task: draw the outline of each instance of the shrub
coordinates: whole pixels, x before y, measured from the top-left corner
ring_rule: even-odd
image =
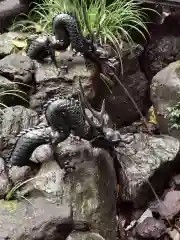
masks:
[[[168,118],[170,122],[169,126],[170,124],[170,131],[171,129],[175,129],[179,130],[180,128],[180,102],[176,102],[178,103],[173,106],[168,108],[167,107],[168,112],[166,116],[167,120]]]
[[[26,20],[19,21],[14,23],[11,29],[16,30],[20,27],[21,31],[40,32],[51,33],[52,27],[52,18],[59,12],[63,11],[67,11],[75,13],[79,20],[82,30],[85,35],[88,33],[88,30],[85,23],[83,15],[83,5],[86,10],[88,22],[88,24],[96,37],[100,40],[101,43],[106,44],[108,40],[109,42],[118,43],[121,39],[125,39],[129,41],[133,41],[130,35],[130,31],[134,30],[138,32],[143,36],[144,36],[143,32],[147,30],[145,23],[147,19],[147,15],[139,7],[139,3],[133,0],[115,0],[107,6],[106,0],[92,0],[88,3],[83,0],[42,0],[41,4],[35,2],[33,3],[34,7],[29,13]]]

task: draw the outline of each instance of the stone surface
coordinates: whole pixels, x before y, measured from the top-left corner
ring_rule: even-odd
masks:
[[[48,144],[44,144],[40,146],[35,149],[31,156],[30,160],[34,162],[39,163],[46,162],[53,158],[53,154],[52,147]]]
[[[149,88],[150,84],[141,70],[139,65],[138,58],[143,49],[140,45],[135,45],[130,47],[128,44],[124,43],[124,47],[122,52],[123,56],[122,58],[123,66],[123,77],[119,77],[121,76],[120,72],[118,76],[122,83],[128,91],[130,95],[133,99],[142,113],[147,113],[150,103]],[[106,98],[106,110],[110,117],[117,127],[121,127],[125,125],[131,124],[140,118],[139,113],[133,103],[121,85],[118,83],[111,88],[111,92],[109,92]]]
[[[19,1],[20,0],[3,0],[5,1],[0,1],[0,32],[3,33],[8,30],[6,29],[9,28],[13,22],[14,18],[18,15],[23,13],[26,14],[28,13],[28,9],[29,9],[28,5],[23,2],[23,0]]]
[[[161,220],[156,220],[155,218],[151,217],[147,217],[144,221],[136,226],[136,231],[137,235],[143,238],[144,239],[157,239],[161,237],[165,232],[166,231],[166,227],[165,223]]]
[[[14,166],[10,168],[8,172],[8,175],[12,183],[15,184],[19,182],[23,182],[24,181],[32,175],[32,170],[29,166],[17,167],[19,166]]]
[[[10,80],[24,83],[25,84],[30,84],[34,79],[33,80],[34,70],[34,64],[32,60],[27,56],[24,56],[20,54],[13,54],[9,55],[0,60],[0,75],[1,75],[8,78]]]
[[[27,129],[27,128],[36,126],[39,122],[39,118],[37,113],[33,110],[26,108],[22,106],[15,106],[13,107],[5,108],[3,118],[0,122],[0,150],[3,156],[7,156],[8,153],[12,146],[15,142],[15,136],[17,136],[21,130]]]
[[[179,14],[179,9],[177,8],[172,10],[170,9],[167,10],[168,15],[164,20],[162,24],[156,25],[154,25],[151,29],[151,37],[149,41],[143,54],[144,54],[143,58],[141,62],[145,71],[147,77],[151,82],[152,77],[156,74],[161,70],[166,67],[171,63],[180,59],[179,51],[180,49],[180,35],[178,29],[180,27]],[[164,13],[167,11],[163,9]],[[177,28],[174,28],[175,24]]]
[[[160,131],[164,134],[168,134],[172,136],[176,137],[180,139],[180,134],[178,133],[180,132],[175,129],[170,129],[171,125],[171,124],[168,118],[168,108],[172,107],[179,102],[180,83],[179,78],[180,80],[180,62],[178,61],[177,61],[170,64],[165,68],[156,74],[153,78],[151,88],[151,100],[152,100],[156,115],[157,120],[159,124]]]
[[[95,240],[105,240],[105,238],[103,238],[100,234],[96,233],[87,233],[89,232],[85,233],[79,233],[81,232],[77,233],[79,232],[75,233],[71,233],[67,238],[67,240],[73,240],[71,239],[78,240],[90,240],[88,239]]]
[[[78,80],[80,79],[82,83],[85,88],[85,92],[89,91],[89,86],[90,86],[89,82],[90,72],[85,68],[84,59],[79,56],[74,57],[72,62],[67,60],[73,55],[71,51],[66,52],[62,52],[57,58],[59,67],[61,66],[63,61],[68,67],[68,73],[62,73],[61,77],[56,75],[58,72],[55,66],[47,61],[44,61],[44,63],[36,63],[36,71],[35,75],[36,83],[36,93],[31,96],[30,101],[30,107],[38,112],[42,112],[42,107],[45,103],[47,101],[51,98],[57,96],[77,96],[79,87],[79,83]]]
[[[171,184],[170,182],[171,187],[173,187],[175,191],[176,190],[180,190],[180,174],[177,175],[172,178]]]
[[[159,203],[160,202],[156,202],[156,205],[153,206],[153,210],[154,212],[158,212],[160,214],[161,218],[171,220],[179,213],[180,209],[180,191],[169,191],[165,196],[164,200]]]
[[[0,157],[0,199],[4,197],[7,193],[10,187],[10,183],[9,181],[6,167],[5,162],[3,159],[3,158]]]
[[[113,161],[109,155],[105,150],[97,149],[93,149],[87,141],[80,141],[71,136],[66,140],[58,145],[56,152],[59,164],[63,167],[65,161],[69,160],[71,164],[74,163],[76,168],[73,172],[68,174],[64,180],[64,170],[59,168],[58,164],[50,158],[49,161],[43,162],[39,171],[35,176],[34,180],[32,180],[24,185],[20,190],[20,195],[25,195],[36,196],[37,194],[43,196],[50,201],[69,204],[72,206],[73,220],[79,221],[94,222],[96,231],[106,239],[114,239],[116,235],[116,183],[115,172],[113,166]],[[45,160],[46,158],[46,154],[44,154]],[[42,158],[43,153],[41,155],[41,160]],[[41,146],[43,151],[43,146]]]
[[[152,136],[141,133],[136,133],[138,134],[134,134],[134,140],[129,144],[125,144],[125,148],[118,148],[118,151],[122,154],[119,154],[119,160],[122,166],[122,171],[120,172],[121,186],[121,190],[120,194],[123,201],[132,201],[136,207],[141,207],[145,205],[154,195],[149,185],[150,183],[156,194],[161,194],[169,180],[169,179],[172,174],[175,163],[178,168],[178,157],[179,149],[180,145],[178,140],[172,137],[164,135],[156,136]]]
[[[6,32],[8,33],[4,33],[0,35],[0,58],[2,58],[6,56],[11,54],[14,48],[14,46],[12,42],[12,40],[15,40],[17,38],[23,37],[26,35],[21,33],[15,32]]]
[[[54,203],[49,202],[42,197],[35,198],[29,198],[28,201],[24,200],[20,201],[8,201],[0,200],[0,239],[4,240],[7,239],[17,240],[21,240],[36,239],[34,240],[43,239],[50,239],[54,240],[59,239],[66,239],[62,237],[69,236],[67,235],[71,232],[72,226],[67,224],[65,228],[63,222],[66,222],[69,217],[70,220],[71,214],[71,209],[66,205],[61,205]],[[68,221],[71,223],[71,220]]]

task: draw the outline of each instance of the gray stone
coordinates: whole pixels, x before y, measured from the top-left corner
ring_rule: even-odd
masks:
[[[30,167],[28,166],[19,167],[17,166],[13,166],[9,169],[8,174],[8,175],[10,179],[13,184],[17,184],[18,182],[22,182],[26,180],[26,179],[32,175],[32,171]]]
[[[67,238],[67,240],[73,240],[71,239],[76,240],[105,240],[105,237],[104,239],[101,235],[97,233],[92,233],[94,232],[90,233],[89,232],[85,233],[75,232],[76,233],[71,233]]]
[[[156,39],[153,39],[153,42],[148,45],[147,53],[146,64],[148,64],[150,68],[152,76],[153,76],[166,67],[171,63],[177,60],[179,60],[178,53],[179,55],[180,43],[180,36],[161,36]]]
[[[34,127],[35,126],[39,123],[39,118],[37,114],[34,110],[29,109],[22,106],[13,106],[15,107],[11,107],[4,109],[4,114],[0,122],[0,150],[3,156],[6,157],[9,152],[9,151],[14,144],[15,142],[15,138],[19,133],[21,131],[30,127]]]
[[[173,11],[169,8],[167,10],[168,6],[163,6],[163,8],[166,7],[166,10],[163,10],[163,13],[168,13],[168,17],[165,17],[164,21],[162,24],[156,25],[154,24],[151,28],[151,38],[150,38],[146,47],[144,56],[142,64],[146,70],[146,74],[148,75],[148,79],[151,81],[152,77],[164,68],[168,66],[171,63],[175,61],[180,60],[179,49],[180,51],[180,35],[178,30],[180,26],[179,15],[179,8],[174,8]],[[176,28],[173,27],[176,25]]]
[[[42,107],[48,99],[57,96],[77,96],[79,87],[79,83],[78,80],[80,79],[82,83],[85,88],[85,92],[89,91],[89,84],[90,72],[86,69],[83,57],[79,56],[74,57],[72,62],[67,60],[72,56],[72,51],[61,52],[57,59],[59,67],[62,65],[62,60],[68,67],[68,73],[63,73],[63,71],[61,76],[57,76],[58,72],[54,64],[47,62],[49,61],[44,61],[44,63],[36,63],[36,71],[35,75],[36,83],[36,93],[30,97],[30,107],[38,112],[42,112]]]
[[[150,200],[154,197],[154,193],[152,191],[152,187],[155,192],[161,194],[163,191],[171,176],[174,165],[179,163],[176,156],[178,156],[180,144],[178,140],[172,137],[164,135],[156,136],[147,135],[142,133],[134,134],[134,140],[129,144],[125,144],[124,148],[118,148],[120,165],[122,165],[122,169],[120,173],[120,178],[122,182],[120,183],[121,189],[120,195],[123,201],[132,201],[136,207],[142,207]]]
[[[165,196],[164,200],[159,203],[160,202],[155,202],[157,203],[153,206],[153,210],[154,212],[158,212],[160,214],[161,218],[166,220],[168,219],[169,221],[173,220],[174,217],[179,213],[180,209],[180,191],[168,191],[166,195]]]
[[[139,109],[142,113],[146,113],[150,105],[149,88],[150,84],[141,70],[138,61],[138,57],[143,48],[141,49],[139,45],[130,46],[124,42],[124,48],[122,51],[123,77],[121,77],[120,69],[118,76],[122,83],[125,87],[137,105]],[[106,110],[112,120],[118,128],[132,123],[140,118],[139,113],[131,100],[123,88],[118,82],[114,86],[110,87],[111,91],[112,92],[108,92],[108,96],[106,98]]]
[[[14,48],[14,46],[12,42],[12,40],[16,40],[14,39],[19,38],[25,36],[25,34],[14,32],[6,32],[8,33],[4,33],[0,35],[0,57],[2,58],[6,56],[11,54]]]
[[[179,174],[175,176],[174,176],[171,181],[170,183],[171,187],[172,187],[176,190],[180,190],[180,174]]]
[[[3,158],[0,157],[0,199],[4,197],[7,193],[8,192],[10,187],[10,183],[9,181],[6,167],[5,162],[3,159]]]
[[[174,129],[170,129],[172,125],[170,121],[168,116],[169,112],[168,113],[168,108],[172,107],[179,102],[180,90],[180,80],[179,82],[180,74],[180,62],[178,61],[170,64],[165,68],[156,74],[153,78],[151,88],[151,100],[152,100],[160,130],[163,134],[167,134],[176,137],[180,140],[180,134],[178,130]]]
[[[34,68],[34,64],[32,60],[27,56],[25,56],[18,54],[13,54],[9,55],[0,60],[0,74],[5,77],[6,77],[10,80],[20,82],[26,84],[30,84],[34,79],[33,80]]]
[[[4,112],[3,119],[0,123],[1,134],[4,135],[12,135],[16,136],[20,131],[26,129],[30,127],[36,126],[39,122],[39,118],[37,113],[33,110],[26,108],[22,106],[13,106],[15,107],[10,107],[5,109]]]
[[[37,193],[49,200],[58,203],[64,204],[64,203],[72,205],[72,209],[73,219],[76,221],[84,221],[93,224],[92,232],[93,228],[107,240],[115,239],[116,235],[116,180],[113,161],[109,155],[105,150],[97,149],[93,149],[87,141],[79,140],[71,136],[66,140],[59,144],[56,150],[57,158],[59,165],[54,161],[52,159],[46,160],[46,154],[44,154],[45,161],[42,160],[43,156],[43,151],[41,155],[41,161],[43,162],[39,171],[35,176],[35,178],[24,185],[19,191],[18,195],[28,195],[36,197]],[[64,170],[59,168],[59,166],[63,167],[66,160],[70,160],[70,163],[74,163],[76,168],[72,173],[68,173],[64,180]],[[43,144],[41,149],[44,151]],[[40,152],[40,146],[38,151]]]
[[[14,240],[21,240],[36,239],[34,240],[43,239],[50,239],[55,240],[64,237],[68,236],[72,229],[71,210],[67,205],[60,205],[53,203],[46,200],[42,197],[35,198],[29,198],[28,201],[24,200],[20,201],[8,201],[0,200],[0,239],[5,240],[5,239]]]
[[[144,239],[157,239],[162,236],[165,232],[166,231],[166,227],[165,223],[161,220],[156,220],[155,218],[151,217],[147,217],[144,221],[136,226],[136,231],[137,235],[143,238]]]
[[[3,0],[5,1],[0,1],[0,32],[2,33],[6,32],[13,22],[14,18],[18,16],[18,15],[23,13],[26,14],[28,13],[29,6],[23,2],[26,1],[24,0],[25,1],[21,0],[22,1],[17,0]]]

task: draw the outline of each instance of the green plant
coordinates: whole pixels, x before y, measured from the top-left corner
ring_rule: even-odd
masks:
[[[17,196],[18,198],[19,194],[18,190],[27,183],[35,179],[40,178],[38,175],[37,177],[33,177],[26,180],[22,182],[20,182],[16,184],[10,189],[5,198],[5,200],[10,201],[8,200],[12,200],[12,198],[16,198],[16,193],[17,191]]]
[[[22,83],[17,82],[13,82],[9,84],[4,83],[2,87],[2,83],[1,86],[2,88],[0,90],[0,113],[2,114],[4,113],[3,109],[6,108],[7,108],[7,106],[4,102],[4,97],[8,96],[12,97],[16,97],[21,99],[26,102],[28,102],[25,97],[23,97],[23,95],[25,96],[27,95],[24,91],[17,89],[16,90],[17,85],[21,85],[29,87],[29,85]]]
[[[180,102],[178,102],[178,103],[171,107],[167,108],[168,112],[166,116],[166,117],[170,122],[170,129],[175,129],[179,130],[180,128]]]
[[[27,19],[22,21],[14,22],[12,29],[15,30],[19,27],[23,31],[39,32],[50,33],[52,29],[52,18],[59,12],[63,11],[67,11],[75,13],[79,20],[81,27],[82,31],[85,35],[89,32],[84,21],[83,12],[83,7],[86,9],[88,24],[98,40],[99,39],[101,43],[106,44],[107,40],[108,41],[118,44],[123,37],[129,41],[132,41],[130,34],[131,30],[133,29],[139,32],[143,36],[145,37],[143,32],[146,31],[147,32],[146,24],[147,16],[143,11],[143,9],[140,10],[139,3],[133,0],[116,0],[107,6],[106,5],[106,0],[91,0],[89,5],[86,0],[73,0],[73,4],[71,0],[43,0],[41,4],[37,3],[33,3],[35,6],[30,12],[27,16]]]

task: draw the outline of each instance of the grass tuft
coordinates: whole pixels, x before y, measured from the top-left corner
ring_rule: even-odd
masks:
[[[130,33],[134,30],[141,34],[145,39],[144,32],[148,32],[147,27],[146,29],[147,16],[144,12],[145,8],[139,8],[139,3],[133,0],[116,0],[108,6],[106,4],[106,0],[92,0],[88,6],[86,0],[73,0],[73,4],[71,0],[43,0],[41,4],[37,3],[32,3],[36,6],[26,15],[26,20],[16,21],[16,20],[11,28],[14,32],[17,28],[24,32],[35,32],[51,33],[52,29],[52,18],[58,13],[64,11],[75,13],[79,21],[83,34],[87,35],[89,33],[84,20],[83,11],[83,7],[85,8],[87,15],[88,24],[95,36],[99,40],[101,44],[105,44],[108,42],[112,42],[118,44],[122,39],[126,39],[128,42],[132,40]]]
[[[17,88],[17,85],[23,85],[21,86],[31,87],[28,85],[23,83],[15,82],[10,83],[12,84],[7,83],[9,84],[3,84],[3,87],[4,88],[0,89],[0,112],[1,118],[3,114],[4,116],[4,109],[8,107],[4,102],[3,98],[7,96],[11,97],[15,97],[20,99],[26,102],[28,102],[26,98],[24,97],[27,96],[26,92],[23,91],[15,88]]]

